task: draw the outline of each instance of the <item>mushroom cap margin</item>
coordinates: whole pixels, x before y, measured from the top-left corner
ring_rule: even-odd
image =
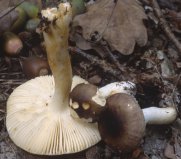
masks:
[[[97,124],[91,124],[86,122],[79,119],[74,119],[70,114],[69,107],[66,112],[53,112],[48,109],[47,105],[51,100],[54,93],[54,81],[53,76],[42,76],[31,80],[23,84],[16,88],[10,96],[7,103],[7,109],[6,126],[10,137],[17,146],[29,152],[34,154],[45,155],[58,155],[78,152],[88,148],[94,145],[100,141],[100,136],[98,131]],[[73,81],[75,80],[73,77]],[[82,83],[83,81],[79,82]]]
[[[109,146],[121,151],[128,152],[129,152],[135,149],[140,143],[144,135],[145,131],[145,126],[146,126],[143,113],[138,103],[134,97],[130,95],[123,93],[117,93],[107,98],[106,107],[106,109],[100,114],[100,118],[98,124],[99,129],[101,137]]]

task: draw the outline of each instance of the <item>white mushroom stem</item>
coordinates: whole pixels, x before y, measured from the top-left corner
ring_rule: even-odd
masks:
[[[69,25],[72,15],[71,6],[69,3],[59,4],[58,8],[42,11],[42,16],[49,20],[48,23],[43,23],[46,27],[43,32],[48,59],[53,76],[42,76],[28,81],[15,89],[9,97],[7,103],[6,127],[10,137],[15,144],[21,148],[33,154],[50,155],[58,155],[78,152],[88,148],[100,141],[100,136],[97,125],[96,123],[87,123],[79,118],[75,119],[70,115],[69,98],[69,93],[72,87],[81,82],[77,81],[78,77],[73,78],[74,82],[72,86],[72,72],[68,50],[68,41]]]
[[[54,18],[60,15],[64,15],[64,11],[66,13],[65,16],[62,16],[56,20],[56,25],[51,25],[50,28],[47,32],[43,32],[46,47],[48,59],[49,64],[54,78],[55,84],[55,89],[54,96],[52,99],[52,105],[51,109],[56,111],[59,110],[63,110],[68,108],[69,94],[71,88],[72,80],[72,72],[68,50],[68,42],[69,28],[68,26],[71,20],[72,14],[70,7],[71,6],[66,3],[60,4],[62,5],[66,5],[66,7],[61,7],[61,9],[58,13],[59,15],[52,16],[54,17]],[[42,13],[45,17],[47,16],[51,20],[50,15],[54,14],[50,8],[50,14],[47,9],[46,11]]]
[[[114,82],[106,85],[98,89],[96,95],[91,99],[94,101],[100,105],[100,106],[104,106],[106,102],[106,99],[110,96],[117,93],[125,93],[131,95],[135,95],[136,93],[136,88],[135,84],[129,81],[123,81],[121,82]]]
[[[136,91],[135,93],[136,88],[135,84],[129,81],[124,81],[120,82],[114,82],[110,84],[105,85],[107,86],[102,87],[99,89],[99,93],[106,98],[111,95],[118,93],[121,93],[119,92],[123,93],[135,95]]]
[[[105,106],[106,100],[108,97],[114,94],[119,93],[124,93],[135,96],[134,95],[136,94],[136,87],[134,83],[130,82],[122,81],[124,82],[116,82],[112,83],[100,88],[97,92],[95,96],[94,95],[93,100],[101,106]],[[176,118],[177,116],[177,112],[175,108],[173,107],[162,108],[154,107],[149,107],[151,108],[147,108],[143,109],[143,112],[146,124],[169,124],[173,122]]]
[[[157,125],[165,124],[169,124],[175,121],[177,116],[177,112],[175,108],[173,107],[162,108],[154,107],[148,107],[150,108],[146,108],[142,110],[144,115],[146,125],[147,124],[159,124]]]

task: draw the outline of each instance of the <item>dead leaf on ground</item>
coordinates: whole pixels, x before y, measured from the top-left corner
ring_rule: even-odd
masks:
[[[95,4],[88,6],[88,11],[84,14],[79,15],[74,18],[73,25],[75,27],[82,28],[82,32],[83,36],[86,40],[91,41],[98,42],[102,38],[107,41],[110,46],[112,50],[116,50],[123,54],[127,55],[132,53],[134,49],[136,42],[140,46],[144,46],[147,42],[147,32],[142,20],[147,18],[141,5],[135,0],[118,0],[117,2],[113,0],[97,0]]]
[[[10,29],[11,25],[17,20],[18,16],[18,12],[14,10],[13,9],[10,13],[9,11],[13,8],[11,7],[8,8],[4,10],[5,11],[0,12],[0,17],[2,16],[2,18],[0,18],[0,26],[1,26],[0,29],[0,35],[4,32]],[[8,13],[6,16],[3,16],[4,14]]]
[[[1,0],[0,3],[0,12],[1,12],[5,9],[9,7],[9,1],[7,0]]]
[[[5,31],[9,30],[10,26],[15,22],[18,17],[18,13],[14,10],[12,10],[11,1],[12,0],[0,0],[0,27],[1,25],[0,30],[0,35]]]
[[[173,10],[168,10],[167,8],[167,13],[168,11],[167,16],[170,20],[171,21],[172,21],[176,28],[180,29],[181,31],[181,12],[177,12]]]
[[[16,6],[22,2],[24,1],[22,0],[0,0],[0,27],[1,25],[0,30],[0,35],[4,32],[10,30],[10,29],[13,24],[18,18],[19,16],[18,11],[15,10],[15,6]],[[41,0],[24,0],[30,2],[34,4],[40,8],[41,8]]]

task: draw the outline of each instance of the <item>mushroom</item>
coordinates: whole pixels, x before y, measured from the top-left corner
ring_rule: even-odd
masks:
[[[140,143],[145,131],[145,126],[144,117],[143,113],[138,104],[136,100],[131,96],[127,94],[123,93],[117,93],[107,98],[106,103],[105,109],[101,113],[99,117],[98,124],[99,129],[102,140],[108,145],[113,148],[124,152],[128,152],[135,149]]]
[[[146,124],[169,124],[176,120],[177,114],[177,112],[175,108],[171,106],[166,108],[160,108],[154,107],[146,108],[141,110],[141,109],[138,103],[134,97],[128,94],[122,93],[117,93],[107,98],[105,107],[104,111],[101,112],[99,116],[98,124],[99,130],[102,140],[104,140],[106,144],[118,150],[126,152],[134,150],[140,143],[140,142],[144,135],[145,129]]]
[[[131,82],[121,81],[123,82],[114,82],[103,87],[102,87],[99,89],[94,85],[86,83],[82,83],[78,85],[74,88],[70,94],[70,105],[74,111],[78,114],[79,117],[87,119],[91,119],[93,121],[97,120],[97,118],[102,110],[106,103],[106,98],[107,98],[112,95],[120,92],[130,94],[135,95],[135,84]]]
[[[97,124],[95,123],[88,123],[81,119],[73,118],[70,113],[69,100],[69,93],[72,87],[77,84],[85,81],[77,77],[73,78],[73,85],[72,82],[72,72],[69,54],[68,51],[68,40],[69,26],[72,15],[71,7],[69,3],[61,3],[58,8],[49,9],[42,11],[42,15],[48,19],[48,27],[43,30],[43,34],[49,63],[53,76],[41,76],[34,79],[30,80],[16,88],[10,96],[7,102],[7,107],[6,126],[10,137],[15,144],[26,151],[34,154],[49,155],[58,155],[78,152],[88,148],[100,141],[100,136]]]
[[[177,113],[176,109],[172,106],[165,108],[160,108],[154,107],[146,108],[142,110],[139,105],[135,98],[130,94],[136,94],[131,92],[131,90],[135,90],[135,86],[132,84],[126,88],[121,86],[127,84],[123,81],[122,84],[112,85],[110,84],[96,90],[102,93],[96,93],[94,92],[89,98],[85,98],[86,96],[85,90],[81,92],[81,88],[79,84],[73,89],[71,93],[71,97],[73,101],[79,104],[77,107],[82,106],[81,103],[89,103],[89,118],[96,118],[91,116],[92,112],[93,109],[95,111],[95,106],[100,108],[96,108],[97,110],[101,109],[101,111],[95,112],[93,113],[96,114],[99,130],[102,139],[107,144],[115,149],[126,152],[131,151],[136,148],[139,144],[144,135],[145,129],[146,124],[169,124],[173,122],[177,117]],[[76,93],[76,95],[83,98],[73,98],[72,93]],[[80,84],[82,85],[86,85],[89,91],[92,86],[85,84]],[[82,110],[81,114],[84,115],[85,111],[84,109],[80,109]],[[95,96],[93,94],[96,94],[96,100],[92,100]],[[97,101],[107,101],[105,102],[101,102],[97,103]],[[79,110],[78,113],[75,108],[75,110],[79,115]],[[105,105],[99,105],[103,103]],[[116,87],[109,87],[114,86]],[[93,103],[93,105],[90,104]]]
[[[100,112],[102,110],[99,104],[98,104],[94,101],[93,101],[92,97],[95,96],[96,92],[97,92],[97,88],[96,86],[91,84],[86,84],[83,83],[79,84],[74,88],[70,94],[70,100],[71,98],[70,106],[75,110],[79,117],[87,119],[92,118],[92,120],[96,120],[97,116]]]

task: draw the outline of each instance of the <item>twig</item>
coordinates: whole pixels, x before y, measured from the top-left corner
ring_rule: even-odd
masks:
[[[5,113],[5,111],[0,109],[1,114],[2,113]]]
[[[69,47],[69,49],[70,51],[78,54],[90,61],[101,68],[102,68],[105,73],[108,73],[112,75],[118,79],[121,80],[125,79],[121,76],[121,72],[117,70],[112,68],[110,65],[111,64],[106,63],[104,60],[98,59],[99,58],[93,55],[90,55],[84,52],[80,49],[76,47]]]
[[[169,26],[168,25],[167,21],[165,19],[162,14],[161,10],[157,1],[158,0],[152,0],[152,5],[155,12],[160,21],[160,24],[163,29],[168,37],[175,45],[179,52],[181,53],[181,44],[172,32]]]
[[[0,71],[0,76],[3,75],[7,75],[11,76],[18,75],[22,75],[22,72],[13,72],[10,74],[7,72],[5,72],[1,73]]]
[[[14,82],[25,82],[27,80],[25,79],[9,79],[5,78],[7,79],[0,79],[0,82],[11,82],[9,83]]]
[[[107,52],[109,56],[112,61],[113,63],[114,61],[114,63],[121,72],[125,72],[125,71],[121,65],[112,53],[109,48],[107,42],[103,42],[105,41],[101,42],[102,46],[105,52],[106,51]]]
[[[1,12],[0,14],[3,14],[1,15],[0,16],[0,20],[2,18],[11,12],[20,5],[24,2],[24,0],[20,2],[15,6],[11,8],[7,11],[4,13]]]

